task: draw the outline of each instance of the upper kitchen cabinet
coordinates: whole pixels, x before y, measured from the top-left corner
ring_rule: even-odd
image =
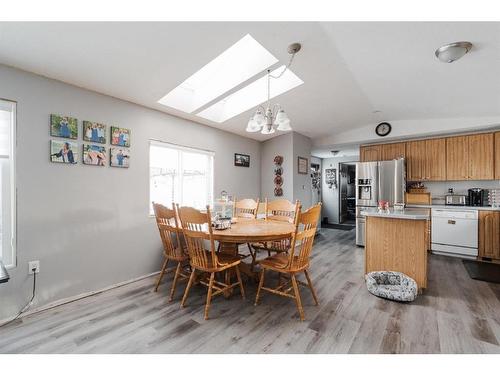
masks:
[[[469,152],[469,167],[468,178],[472,180],[490,180],[494,179],[494,136],[493,132],[488,134],[480,134],[468,136]]]
[[[494,136],[491,132],[486,134],[480,134],[465,136],[447,138],[446,146],[447,150],[446,162],[447,170],[447,180],[490,180],[494,179]]]
[[[446,138],[446,174],[447,180],[463,180],[468,179],[468,163],[469,157],[468,136],[460,136],[458,137],[454,137]]]
[[[446,180],[446,138],[440,138],[438,139],[432,139],[426,140],[426,180],[433,181],[442,181]]]
[[[426,159],[425,152],[426,154],[426,140],[420,141],[413,141],[407,142],[406,147],[406,155],[407,157],[406,162],[407,176],[407,180],[414,181],[418,181],[425,180],[426,173],[425,169]]]
[[[496,180],[500,180],[500,132],[496,132],[494,136],[495,142],[495,163],[494,161],[495,167],[495,178]]]
[[[381,145],[371,145],[369,146],[361,146],[360,149],[360,161],[364,162],[373,161],[377,161],[381,160]]]
[[[379,160],[391,160],[395,159],[404,158],[406,157],[406,143],[404,142],[399,142],[401,143],[396,143],[382,144],[381,147],[381,159]]]
[[[407,168],[407,179],[411,181],[441,181],[446,179],[446,142],[444,138],[433,139],[407,142],[406,146]]]

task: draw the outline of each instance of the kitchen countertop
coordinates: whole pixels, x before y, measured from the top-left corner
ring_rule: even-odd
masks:
[[[413,205],[408,205],[405,207],[412,208],[432,208],[458,210],[477,210],[496,211],[500,211],[500,207],[477,206],[464,206],[442,205],[437,204],[425,205],[419,205],[411,204]]]
[[[402,210],[396,210],[390,209],[389,212],[381,212],[376,208],[368,208],[360,211],[361,216],[367,216],[378,217],[399,219],[418,220],[430,220],[430,215],[427,209],[409,208]]]

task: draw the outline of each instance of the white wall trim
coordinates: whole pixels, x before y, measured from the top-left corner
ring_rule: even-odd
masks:
[[[16,319],[25,318],[34,314],[50,309],[66,304],[104,292],[123,286],[151,277],[160,273],[160,270],[152,273],[145,275],[132,279],[118,283],[112,285],[98,290],[82,293],[75,296],[65,298],[54,301],[23,313],[20,317]],[[0,320],[0,325],[1,325],[13,319],[17,314],[2,320]]]

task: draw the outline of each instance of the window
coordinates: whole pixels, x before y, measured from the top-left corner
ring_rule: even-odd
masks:
[[[191,113],[196,110],[271,66],[278,61],[272,54],[248,34],[241,39],[202,68],[158,101],[159,103],[182,111],[187,113]]]
[[[15,266],[15,216],[14,151],[15,127],[16,104],[10,101],[0,100],[0,258],[7,267],[11,267]]]
[[[150,141],[150,215],[154,214],[151,202],[160,203],[170,207],[173,201],[183,206],[190,206],[199,209],[205,208],[207,204],[211,205],[213,197],[213,164],[214,154],[213,152],[183,147],[156,141]]]

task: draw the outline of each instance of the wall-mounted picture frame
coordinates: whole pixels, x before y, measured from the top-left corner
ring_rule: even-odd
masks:
[[[78,139],[78,120],[72,117],[54,114],[50,114],[50,135],[56,137],[74,139]]]
[[[83,141],[106,144],[106,134],[107,126],[103,124],[98,123],[89,121],[83,121]]]
[[[299,155],[298,160],[298,173],[301,174],[307,174],[309,173],[308,168],[309,168],[308,163],[309,162],[307,158],[301,157]]]
[[[235,153],[234,156],[234,166],[243,167],[249,167],[250,165],[250,155]]]
[[[112,167],[125,168],[129,168],[130,154],[130,150],[125,148],[111,147],[110,150],[110,166]]]
[[[83,147],[83,163],[87,165],[106,166],[106,148],[102,146],[94,145],[87,145],[86,143]]]
[[[130,147],[130,129],[122,128],[111,126],[111,145],[119,146],[124,147]]]
[[[50,156],[51,162],[57,163],[70,164],[77,164],[78,159],[78,155],[77,151],[78,145],[76,142],[68,141],[50,140]]]

